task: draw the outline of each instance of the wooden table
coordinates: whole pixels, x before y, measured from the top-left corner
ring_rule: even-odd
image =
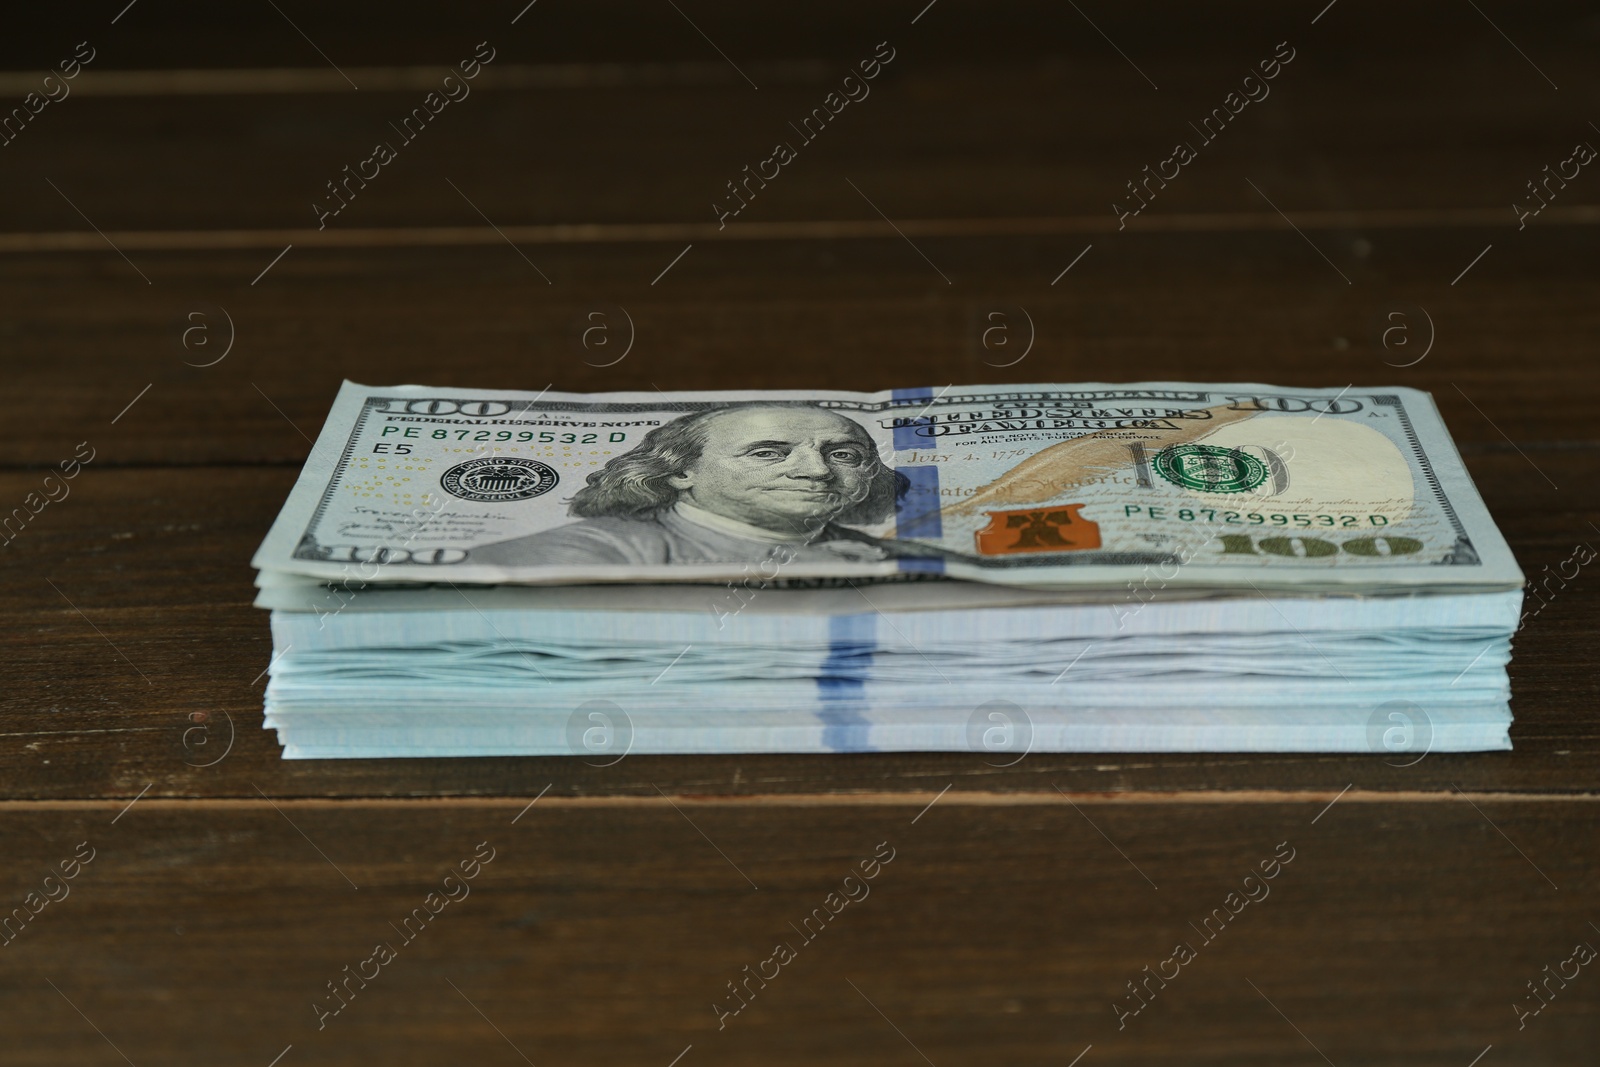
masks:
[[[1549,979],[1581,942],[1600,946],[1596,577],[1574,554],[1599,543],[1598,173],[1548,180],[1580,141],[1600,146],[1595,15],[1583,4],[1043,5],[827,3],[768,13],[731,3],[361,5],[113,3],[29,13],[33,28],[0,36],[5,100],[71,91],[14,124],[0,153],[0,345],[6,377],[0,504],[14,519],[4,546],[0,907],[25,909],[0,948],[1,1062],[23,1064],[959,1064],[1591,1064],[1600,1030],[1600,975]],[[1492,512],[1543,595],[1515,640],[1513,752],[1401,761],[1339,755],[1033,755],[1006,769],[967,755],[632,757],[605,769],[564,758],[288,763],[258,724],[270,641],[247,566],[341,380],[536,389],[862,388],[971,382],[1185,379],[1414,386],[1433,391]],[[483,41],[494,59],[409,142],[391,129]],[[894,56],[810,142],[790,131],[865,58]],[[627,309],[635,344],[610,367],[577,342],[590,312]],[[400,147],[322,228],[313,205],[382,139]],[[796,157],[734,217],[726,183],[794,140]],[[1197,152],[1134,216],[1127,187],[1183,140]],[[887,856],[865,898],[804,925],[875,851]],[[1227,910],[1228,895],[1274,854],[1291,855],[1261,901]],[[1237,89],[1259,95],[1205,141],[1191,129]],[[52,468],[93,452],[65,497],[37,505]],[[82,40],[94,59],[69,83],[41,79]],[[1018,347],[982,345],[998,311]],[[1292,50],[1265,88],[1245,75]]]

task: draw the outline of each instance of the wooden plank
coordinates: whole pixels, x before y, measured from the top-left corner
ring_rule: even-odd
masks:
[[[1199,156],[1168,184],[1156,179],[1147,218],[1192,211],[1262,211],[1272,203],[1288,211],[1495,207],[1509,226],[1530,181],[1594,135],[1578,102],[1600,87],[1586,55],[1579,4],[1508,28],[1567,88],[1559,94],[1477,15],[1446,4],[1384,12],[1386,43],[1360,28],[1379,16],[1349,8],[1318,23],[1263,7],[1252,17],[1211,18],[1170,4],[1161,16],[1102,13],[1095,23],[1125,48],[1121,55],[1075,10],[1057,5],[980,12],[945,3],[916,24],[886,5],[753,19],[730,5],[700,5],[695,20],[737,63],[731,66],[674,10],[531,11],[513,36],[491,33],[510,18],[494,7],[452,13],[425,39],[409,30],[368,36],[391,18],[375,11],[297,20],[340,68],[330,66],[269,6],[251,14],[257,33],[229,24],[228,65],[314,68],[331,88],[326,93],[121,97],[94,92],[100,74],[170,64],[205,67],[209,18],[200,12],[183,21],[181,56],[138,22],[172,16],[131,12],[81,78],[84,92],[47,108],[5,150],[11,164],[0,175],[1,229],[72,231],[316,226],[311,203],[387,140],[398,152],[332,226],[478,225],[480,218],[449,180],[498,223],[714,221],[713,199],[737,207],[725,185],[789,140],[799,154],[734,223],[878,217],[846,178],[894,218],[1094,214],[1111,220],[1113,200],[1134,207],[1127,185],[1188,141]],[[446,109],[411,143],[390,128],[422,101],[424,88],[394,89],[388,76],[353,92],[338,70],[409,62],[448,67],[487,36],[498,42],[497,65],[593,65],[593,88],[485,88]],[[864,101],[849,105],[810,142],[791,130],[882,39],[897,52]],[[1194,130],[1282,40],[1296,57],[1216,136]],[[664,63],[720,64],[726,82],[636,87],[602,74],[638,62],[642,80]],[[63,31],[37,37],[25,69],[48,62],[72,36]],[[1597,202],[1581,182],[1553,193],[1558,207]]]
[[[107,463],[300,462],[341,380],[585,391],[720,388],[882,388],[913,383],[1200,379],[1328,386],[1402,384],[1433,391],[1462,446],[1594,441],[1600,382],[1582,338],[1600,329],[1587,234],[1571,228],[1531,228],[1523,233],[1482,230],[1317,233],[1316,240],[1355,283],[1346,282],[1292,231],[1096,235],[1092,237],[918,239],[917,246],[954,280],[950,286],[902,239],[698,243],[655,285],[683,245],[630,244],[522,248],[556,284],[548,285],[512,247],[302,250],[271,252],[134,254],[156,285],[147,287],[115,253],[0,258],[0,282],[13,296],[13,312],[0,326],[13,391],[30,399],[0,425],[0,462],[55,465],[88,438]],[[600,368],[579,344],[589,311],[606,308],[622,334],[621,306],[631,318],[637,343],[625,361]],[[1025,360],[980,345],[988,312],[1006,308],[1021,346],[1030,319],[1036,343]],[[1450,283],[1490,242],[1496,246],[1456,285]]]
[[[705,806],[684,798],[625,809],[473,803],[144,802],[50,809],[0,804],[0,840],[8,858],[0,898],[8,908],[45,889],[44,879],[84,841],[95,851],[68,884],[3,948],[8,1049],[19,1062],[215,1063],[220,1048],[239,1063],[1468,1063],[1491,1045],[1499,1063],[1587,1063],[1599,1023],[1589,967],[1518,1028],[1515,1004],[1537,1004],[1526,986],[1573,955],[1574,945],[1600,943],[1587,902],[1599,891],[1591,844],[1600,825],[1595,805],[1551,802],[1070,804],[999,809],[915,804],[879,808]],[[394,951],[386,965],[367,965],[337,1015],[319,1016],[314,1002],[338,1008],[326,984],[355,971],[380,942]],[[737,1007],[727,985],[762,969],[766,985],[751,979],[746,1006],[719,1026],[714,1004]],[[1114,1005],[1140,1005],[1126,986],[1160,970],[1139,1013],[1121,1019]],[[397,930],[414,908],[447,889],[460,898]],[[469,881],[444,881],[476,852],[494,858]],[[794,954],[787,964],[762,966],[780,941]],[[862,881],[859,863],[893,853]],[[1189,963],[1163,963],[1185,942]]]
[[[736,59],[764,60],[836,51],[852,37],[899,31],[943,58],[997,63],[1007,57],[1051,55],[1094,57],[1116,54],[1099,27],[1142,63],[1175,63],[1224,42],[1295,32],[1340,51],[1359,45],[1373,58],[1418,54],[1416,49],[1438,41],[1467,41],[1495,48],[1494,76],[1517,71],[1539,85],[1537,75],[1479,16],[1469,18],[1446,0],[1426,0],[1396,8],[1345,0],[1336,16],[1318,6],[1290,14],[1263,0],[1235,0],[1219,12],[1169,0],[1157,0],[1134,11],[1086,9],[1095,21],[1046,0],[1023,0],[1001,7],[941,2],[937,5],[819,0],[802,11],[756,12],[731,0],[701,0],[686,11]],[[641,8],[628,0],[594,0],[590,4],[538,7],[495,0],[466,0],[421,19],[397,17],[389,6],[370,0],[356,0],[312,13],[291,4],[279,6],[341,66],[437,62],[440,44],[500,32],[531,56],[568,55],[591,61],[644,62],[663,55],[714,58],[716,53],[671,6]],[[64,40],[97,31],[119,48],[118,61],[143,70],[206,67],[324,66],[326,61],[272,7],[227,12],[198,0],[175,0],[125,12],[127,0],[106,0],[91,11],[43,9],[0,42],[0,70],[41,68]],[[1497,13],[1496,24],[1552,68],[1545,51],[1567,45],[1582,32],[1590,9],[1578,1],[1542,4],[1537,13]],[[1431,25],[1434,37],[1421,42],[1408,35]],[[1129,85],[1139,84],[1137,72],[1123,64]],[[1552,74],[1578,76],[1582,72],[1551,69]],[[1378,18],[1387,32],[1372,32]]]
[[[1559,575],[1579,542],[1600,543],[1600,513],[1578,487],[1596,475],[1600,451],[1549,448],[1524,456],[1504,447],[1469,452],[1468,463],[1529,576],[1548,579],[1547,603],[1517,636],[1512,667],[1516,752],[1429,757],[1412,767],[1393,767],[1373,755],[1031,755],[1012,769],[995,769],[979,755],[633,757],[604,770],[567,758],[394,761],[283,762],[273,735],[260,731],[261,674],[271,655],[265,613],[251,607],[249,559],[295,477],[292,468],[117,469],[90,464],[71,484],[71,496],[45,507],[4,549],[12,564],[0,572],[0,640],[9,668],[0,711],[0,794],[7,797],[131,797],[149,785],[152,796],[251,796],[257,785],[281,795],[334,796],[443,794],[522,795],[551,780],[557,795],[655,795],[655,785],[703,794],[836,793],[957,790],[1019,792],[1061,787],[1086,792],[1279,789],[1504,790],[1562,793],[1600,790],[1600,727],[1592,713],[1600,692],[1592,667],[1600,648],[1591,575],[1585,570],[1563,588]],[[0,499],[19,502],[41,482],[38,471],[0,474]],[[1529,459],[1564,488],[1557,493],[1535,473]]]

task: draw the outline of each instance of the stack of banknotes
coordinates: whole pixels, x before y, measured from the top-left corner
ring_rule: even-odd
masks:
[[[1000,767],[1036,751],[1355,751],[1400,756],[1509,747],[1509,657],[1524,581],[1427,394],[1404,388],[1338,389],[1180,383],[965,386],[879,391],[564,394],[345,383],[291,495],[253,561],[275,640],[264,717],[290,758],[572,754],[600,767],[631,753],[969,751]]]

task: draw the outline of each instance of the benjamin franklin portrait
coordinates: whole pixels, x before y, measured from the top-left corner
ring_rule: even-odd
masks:
[[[594,472],[569,504],[569,513],[582,521],[473,549],[471,562],[504,565],[635,565],[784,562],[871,561],[893,556],[932,554],[936,549],[877,539],[850,526],[878,524],[892,516],[906,479],[882,463],[868,431],[853,419],[814,405],[733,404],[680,417],[650,431],[637,446]]]

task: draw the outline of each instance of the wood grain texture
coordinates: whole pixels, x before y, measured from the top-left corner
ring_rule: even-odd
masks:
[[[0,549],[0,914],[1,1064],[791,1064],[1589,1064],[1600,1033],[1599,981],[1587,967],[1520,1029],[1513,1004],[1599,930],[1600,638],[1592,567],[1557,590],[1515,637],[1513,752],[1430,756],[1410,768],[1346,755],[1031,755],[1010,769],[960,755],[633,757],[601,770],[565,758],[287,762],[259,723],[270,640],[247,562],[287,493],[340,381],[580,390],[837,387],[1150,378],[1411,386],[1432,391],[1496,520],[1535,581],[1600,537],[1595,174],[1574,178],[1524,230],[1512,205],[1592,131],[1600,24],[1586,4],[1016,4],[830,1],[770,12],[722,0],[307,5],[100,1],[8,17],[0,43],[5,108],[85,38],[99,53],[75,90],[0,149],[0,517],[84,444],[95,460]],[[469,100],[453,105],[319,235],[310,202],[451,64],[487,38],[499,54]],[[898,51],[885,73],[721,232],[711,202],[880,40]],[[1282,40],[1297,54],[1272,87],[1120,231],[1111,204]],[[607,369],[585,364],[575,328],[590,310],[622,305],[638,326],[630,357]],[[410,944],[393,928],[485,840],[497,856]],[[812,942],[793,929],[882,841],[896,857]],[[1196,929],[1282,841],[1296,858],[1212,940]],[[1026,310],[1038,330],[1027,360],[1006,369],[977,340],[995,310]],[[384,940],[398,957],[320,1030],[313,1004]],[[713,1006],[783,938],[798,957],[721,1028]],[[1114,1003],[1183,940],[1197,957],[1120,1029]],[[97,852],[56,903],[44,878],[86,840]],[[1411,348],[1381,341],[1401,313]]]
[[[0,902],[17,904],[84,840],[96,858],[0,952],[9,1062],[118,1063],[109,1040],[134,1063],[267,1062],[292,1044],[284,1063],[532,1063],[667,1064],[692,1044],[683,1064],[933,1063],[1067,1063],[1092,1043],[1088,1063],[1313,1064],[1467,1063],[1490,1044],[1499,1063],[1584,1063],[1600,1015],[1589,967],[1520,1031],[1512,1004],[1530,999],[1526,983],[1600,936],[1591,926],[1597,806],[1551,802],[1309,803],[967,807],[846,808],[711,806],[688,799],[620,809],[481,803],[159,803],[0,811],[7,863]],[[485,841],[495,858],[407,944],[395,927]],[[315,1001],[338,1006],[326,988],[385,941],[397,955],[319,1031]],[[1181,940],[1197,956],[1119,1030],[1115,1002],[1136,1005],[1125,984],[1161,966]],[[712,1002],[737,1007],[727,987],[769,958],[781,940],[796,954],[720,1031]],[[827,922],[800,926],[882,843],[894,858]],[[1262,883],[1261,862],[1294,857]]]
[[[1385,10],[1351,1],[1311,27],[1310,15],[1255,3],[1213,13],[1174,3],[1092,13],[1093,24],[1068,5],[940,5],[917,23],[897,4],[829,5],[753,19],[735,3],[698,4],[689,22],[666,4],[533,8],[514,29],[505,4],[466,5],[428,14],[429,32],[375,4],[293,17],[339,68],[401,62],[450,66],[488,38],[504,64],[723,61],[728,82],[702,86],[484,91],[446,109],[415,143],[402,145],[388,125],[421,103],[422,91],[334,83],[329,93],[134,99],[85,95],[50,108],[10,147],[0,189],[10,220],[0,229],[90,229],[42,178],[51,177],[102,230],[315,225],[310,202],[381,140],[396,141],[401,154],[333,225],[475,225],[481,220],[444,180],[450,177],[497,222],[713,220],[712,199],[727,199],[725,183],[791,140],[802,157],[754,201],[741,220],[877,217],[844,180],[848,176],[892,217],[1106,213],[1128,195],[1124,184],[1189,140],[1201,157],[1159,194],[1152,212],[1265,208],[1247,177],[1284,209],[1500,206],[1509,223],[1525,182],[1591,134],[1583,104],[1600,86],[1588,57],[1596,32],[1582,4],[1552,6],[1503,27],[1564,90],[1558,93],[1472,9],[1442,2]],[[271,8],[223,17],[192,6],[132,14],[96,38],[96,68],[243,66],[332,68]],[[809,145],[789,129],[884,39],[896,53],[864,102],[850,105]],[[1210,146],[1193,130],[1281,41],[1295,58]],[[45,66],[76,34],[40,34],[24,69]],[[777,61],[821,64],[812,80],[768,79],[760,65]],[[154,38],[160,25],[180,29],[184,52]]]
[[[1410,386],[1434,392],[1454,436],[1464,447],[1594,444],[1600,382],[1582,338],[1600,329],[1592,227],[1317,232],[1316,241],[1356,283],[1349,285],[1289,228],[1258,232],[920,239],[917,245],[954,280],[949,284],[888,227],[877,239],[697,243],[657,285],[650,284],[685,246],[647,243],[522,248],[556,284],[547,284],[512,247],[291,250],[254,286],[277,252],[130,253],[156,284],[148,286],[113,252],[0,258],[0,283],[24,311],[0,322],[11,384],[31,401],[0,424],[3,461],[52,466],[88,438],[105,464],[301,462],[342,380],[580,391],[730,388],[886,388],[908,381],[948,383],[1167,379]],[[605,368],[586,363],[579,339],[589,311],[620,306],[633,318],[636,344],[626,360]],[[1007,308],[1021,339],[1024,308],[1036,330],[1033,351],[1014,367],[979,344],[988,311]],[[1488,243],[1495,246],[1456,286],[1450,283]],[[1058,284],[1050,283],[1091,242],[1094,246]],[[1383,331],[1399,322],[1409,331],[1382,345]],[[148,385],[153,387],[126,415],[117,416]]]

